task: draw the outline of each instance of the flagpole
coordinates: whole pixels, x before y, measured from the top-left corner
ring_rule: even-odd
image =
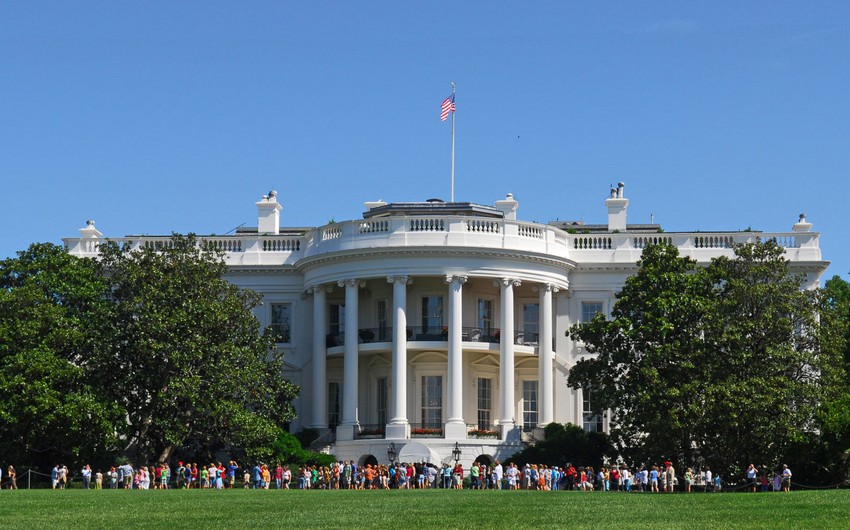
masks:
[[[455,166],[455,112],[453,109],[452,114],[452,136],[451,159],[451,189],[450,202],[454,202],[454,188]],[[452,83],[452,102],[455,103],[454,99],[455,93],[455,85],[456,84]]]

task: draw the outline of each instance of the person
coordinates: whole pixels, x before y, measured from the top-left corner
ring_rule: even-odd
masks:
[[[712,475],[711,469],[707,466],[705,466],[703,474],[705,487],[705,491],[708,492],[712,491],[713,484]]]
[[[649,478],[650,486],[650,491],[655,493],[659,492],[658,485],[659,476],[659,472],[657,466],[652,466],[649,474],[650,480]]]
[[[227,469],[227,474],[228,488],[233,489],[235,485],[236,477],[236,473],[238,469],[238,464],[234,460],[230,460]]]
[[[185,481],[185,467],[183,461],[178,461],[178,467],[176,471],[176,489],[183,489]]]
[[[754,464],[750,463],[746,471],[746,476],[748,487],[752,492],[756,492],[757,488],[757,484],[758,470],[754,466]]]
[[[675,471],[672,462],[668,461],[664,463],[666,467],[665,473],[666,477],[666,492],[674,493],[675,481]]]
[[[99,468],[95,474],[95,489],[98,490],[102,489],[103,479],[103,474]]]
[[[691,494],[691,488],[693,480],[693,473],[691,468],[687,468],[684,476],[686,485],[686,491]]]
[[[495,484],[495,489],[502,489],[502,481],[504,470],[502,464],[497,460],[493,471]]]
[[[117,489],[118,485],[118,478],[119,476],[117,471],[115,467],[114,466],[110,469],[109,473],[110,485],[110,489]]]
[[[59,467],[57,479],[58,481],[58,489],[65,489],[67,484],[68,472],[68,468],[63,465]]]
[[[252,468],[252,473],[251,480],[253,484],[253,489],[262,489],[262,469],[259,463]]]
[[[15,468],[11,465],[8,466],[7,474],[9,478],[10,483],[9,484],[9,489],[17,489],[16,478],[16,473]]]
[[[90,465],[86,464],[82,469],[81,472],[83,484],[83,489],[90,489],[90,485],[92,476],[92,471]]]
[[[51,471],[51,475],[52,489],[57,489],[59,483],[59,479],[58,479],[60,471],[60,467],[58,463]]]
[[[783,464],[782,477],[781,486],[782,484],[782,490],[786,492],[790,492],[790,487],[792,474],[790,470],[787,465]]]

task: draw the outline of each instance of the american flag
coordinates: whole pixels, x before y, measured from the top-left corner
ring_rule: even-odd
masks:
[[[442,102],[440,118],[442,121],[446,121],[450,112],[455,112],[455,94],[453,93]]]

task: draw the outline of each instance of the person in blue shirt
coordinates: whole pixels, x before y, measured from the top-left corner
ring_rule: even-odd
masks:
[[[252,477],[253,489],[257,489],[262,487],[261,483],[262,479],[262,470],[259,464],[255,464],[252,470]]]

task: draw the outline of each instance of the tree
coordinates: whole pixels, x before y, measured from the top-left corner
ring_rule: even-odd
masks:
[[[87,461],[94,465],[99,458],[103,464],[117,449],[116,429],[123,419],[120,407],[99,394],[89,369],[89,362],[100,343],[99,323],[106,310],[107,285],[100,276],[94,261],[70,256],[60,247],[50,244],[34,244],[14,258],[0,261],[0,400],[0,452],[6,460],[20,465],[51,466],[58,462]]]
[[[611,436],[626,456],[646,462],[670,458],[689,463],[702,461],[732,477],[741,473],[748,463],[777,464],[793,443],[803,440],[814,428],[814,413],[825,392],[820,375],[829,369],[832,357],[820,348],[817,329],[818,306],[816,292],[802,289],[802,278],[792,274],[782,248],[772,241],[736,246],[734,258],[715,258],[707,268],[700,268],[691,260],[679,256],[676,248],[669,245],[650,246],[644,252],[636,275],[628,279],[615,304],[609,322],[600,316],[590,323],[573,327],[567,334],[584,342],[596,358],[580,361],[570,374],[569,382],[572,387],[595,386],[600,409],[611,408],[615,426]]]
[[[530,446],[508,458],[507,463],[514,462],[521,466],[526,463],[561,466],[572,463],[576,466],[591,466],[598,470],[603,464],[605,459],[614,455],[608,436],[602,432],[586,432],[583,428],[569,423],[565,424],[551,423],[545,427],[545,438],[534,445]]]
[[[110,244],[102,246],[100,263],[104,277],[109,279],[113,316],[107,331],[108,345],[94,361],[103,378],[103,392],[127,412],[126,453],[140,458],[167,461],[178,447],[189,445],[208,453],[228,444],[245,449],[271,446],[283,424],[295,417],[291,401],[297,396],[298,388],[282,378],[282,358],[270,333],[260,333],[259,324],[252,311],[261,301],[256,293],[236,287],[224,279],[227,269],[220,252],[190,236],[174,236],[169,242],[132,251]]]

